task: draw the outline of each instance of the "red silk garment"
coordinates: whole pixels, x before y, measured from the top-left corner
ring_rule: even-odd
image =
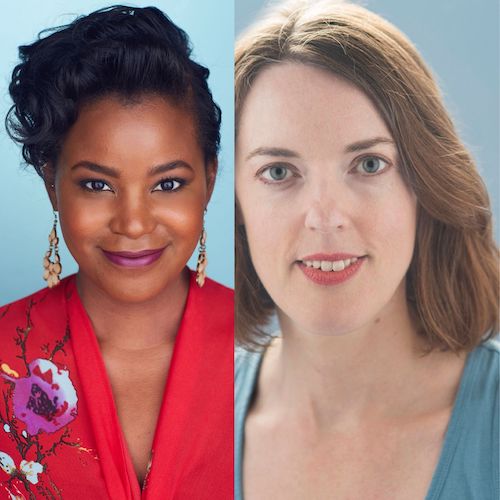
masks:
[[[153,444],[151,466],[141,491],[120,426],[104,364],[91,324],[77,293],[75,276],[67,277],[57,288],[43,290],[0,309],[0,499],[25,498],[102,499],[223,500],[233,498],[233,292],[209,279],[200,290],[192,272],[189,292],[180,328],[177,335]]]

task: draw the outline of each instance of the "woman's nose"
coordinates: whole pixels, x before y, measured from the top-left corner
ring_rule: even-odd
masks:
[[[312,195],[307,202],[305,213],[305,228],[320,232],[328,232],[345,229],[349,224],[349,213],[347,197],[336,194],[330,189],[326,188],[321,190]]]
[[[110,225],[111,229],[114,233],[120,234],[132,239],[137,239],[142,236],[153,232],[157,224],[154,216],[146,200],[140,196],[126,195],[116,205],[114,214]]]

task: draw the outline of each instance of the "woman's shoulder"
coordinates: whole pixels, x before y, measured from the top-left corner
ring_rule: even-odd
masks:
[[[477,418],[477,415],[482,413],[483,420],[490,414],[491,419],[496,421],[497,428],[500,421],[499,409],[500,387],[500,341],[498,338],[488,340],[483,342],[470,353],[465,375],[468,380],[463,381],[469,388],[469,397],[471,413]]]
[[[11,314],[15,312],[23,311],[29,303],[36,302],[44,298],[47,293],[49,292],[49,288],[43,288],[33,293],[7,304],[0,306],[0,319],[3,319],[7,314]]]
[[[500,343],[498,339],[490,339],[478,345],[474,350],[469,353],[462,377],[461,384],[457,398],[459,409],[463,410],[466,422],[485,430],[490,430],[493,428],[484,425],[487,419],[498,420],[499,416],[498,402],[499,398],[500,370]]]
[[[193,273],[191,284],[191,289],[189,303],[191,307],[190,309],[196,311],[196,314],[200,315],[205,325],[209,324],[213,327],[220,327],[227,331],[231,338],[234,339],[234,291],[231,289],[209,278],[206,278],[203,287],[200,288],[196,282],[195,273]]]
[[[244,418],[256,384],[260,367],[263,357],[263,351],[254,351],[248,350],[242,347],[235,348],[235,371],[234,375],[235,397],[235,409],[237,413],[242,413],[242,418]]]
[[[252,351],[240,346],[235,348],[235,380],[244,376],[244,374],[257,369],[264,352],[259,351]]]
[[[499,361],[500,357],[500,334],[494,337],[481,343],[476,349],[476,351],[486,351],[491,358],[491,359]]]
[[[277,330],[269,334],[269,339],[268,343],[260,346],[248,347],[240,345],[235,348],[235,390],[237,394],[242,388],[251,390],[255,384],[265,352],[269,347],[277,342],[281,336],[281,332]]]
[[[234,290],[212,279],[207,277],[203,286],[202,291],[205,291],[216,298],[221,299],[225,301],[234,301]]]
[[[73,282],[73,275],[62,280],[60,284],[52,289],[44,288],[0,308],[0,363],[4,363],[7,358],[11,360],[19,358],[18,353],[20,345],[23,349],[27,349],[33,354],[30,350],[49,344],[63,335],[66,330],[67,322],[67,312],[66,303],[70,289],[68,286]],[[28,344],[27,341],[29,335],[30,340]]]
[[[469,363],[473,366],[471,370],[472,373],[477,373],[475,382],[486,388],[485,382],[489,379],[490,383],[496,384],[497,389],[500,381],[500,338],[496,337],[483,342],[472,351],[469,356]],[[487,391],[484,392],[487,396]]]
[[[43,288],[31,294],[0,307],[0,332],[3,324],[13,320],[17,320],[21,316],[25,316],[27,311],[34,309],[53,307],[65,299],[67,286],[74,278],[74,274],[61,280],[60,284],[53,288]]]
[[[446,446],[441,459],[445,466],[441,468],[441,472],[435,480],[435,498],[449,499],[462,499],[465,491],[471,492],[470,499],[498,499],[500,494],[500,488],[498,480],[499,462],[500,420],[499,393],[500,371],[500,344],[498,340],[488,340],[476,347],[469,355],[464,370],[452,417],[449,424]]]

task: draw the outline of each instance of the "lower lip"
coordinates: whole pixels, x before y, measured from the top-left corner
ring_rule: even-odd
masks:
[[[297,264],[307,278],[316,284],[328,286],[329,285],[336,285],[345,282],[354,276],[360,268],[364,261],[365,257],[360,258],[353,264],[341,271],[336,272],[332,271],[327,272],[307,266],[300,262]]]
[[[107,259],[118,266],[130,268],[138,268],[147,266],[153,263],[160,258],[162,254],[164,249],[162,249],[150,254],[135,258],[125,257],[102,250]]]

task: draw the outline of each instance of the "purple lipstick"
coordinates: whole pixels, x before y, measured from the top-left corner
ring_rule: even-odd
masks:
[[[112,252],[101,249],[105,256],[113,263],[122,267],[137,268],[147,266],[159,259],[165,248],[148,250],[144,250],[136,252],[123,251],[119,252]]]

